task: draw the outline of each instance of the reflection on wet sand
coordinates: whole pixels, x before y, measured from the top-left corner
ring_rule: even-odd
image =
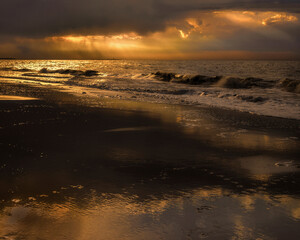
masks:
[[[300,164],[293,160],[284,159],[273,157],[274,158],[267,156],[251,156],[253,157],[248,157],[239,159],[241,164],[240,167],[249,171],[249,176],[255,179],[262,181],[270,181],[270,180],[274,175],[278,174],[295,173],[300,171]]]
[[[117,109],[129,111],[137,111],[141,112],[150,117],[157,116],[163,123],[170,124],[172,128],[174,124],[181,126],[184,133],[203,138],[211,144],[221,147],[229,147],[233,145],[245,149],[257,150],[284,151],[288,149],[293,149],[298,146],[297,138],[292,134],[289,138],[285,138],[279,135],[271,135],[265,133],[265,128],[271,127],[276,128],[282,123],[279,118],[262,117],[261,122],[255,124],[264,129],[263,131],[257,130],[249,130],[249,124],[245,123],[249,120],[249,115],[251,120],[251,114],[243,114],[238,112],[229,111],[210,108],[209,109],[200,107],[199,108],[176,105],[156,104],[112,98],[102,98],[99,102],[99,96],[113,94],[108,92],[95,90],[87,96],[82,96],[82,91],[89,91],[83,88],[77,88],[68,89],[68,92],[73,94],[77,91],[76,98],[81,100],[77,103],[96,107]],[[237,120],[240,126],[237,130],[236,121],[232,127],[227,123],[235,119],[231,115],[243,115],[243,118]],[[211,114],[215,111],[217,113]]]
[[[0,95],[0,102],[1,100],[10,101],[14,101],[21,100],[19,101],[32,100],[39,100],[35,98],[24,97],[18,96],[4,95]]]
[[[69,197],[63,203],[52,203],[46,199],[29,202],[25,200],[20,203],[5,207],[1,212],[0,231],[1,236],[14,239],[123,239],[200,239],[204,238],[213,239],[284,239],[287,233],[283,229],[289,225],[291,239],[297,239],[299,235],[298,227],[299,223],[299,213],[300,205],[298,200],[288,196],[275,196],[271,198],[268,194],[260,193],[245,195],[236,194],[219,188],[214,189],[198,189],[180,196],[165,196],[161,199],[153,198],[146,201],[140,201],[137,196],[129,196],[120,194],[98,195],[94,190],[82,196],[82,200]]]
[[[299,239],[300,206],[299,195],[299,142],[296,137],[298,129],[290,125],[288,120],[261,117],[223,111],[221,119],[216,119],[213,111],[200,108],[197,117],[189,115],[194,113],[183,107],[124,102],[126,109],[115,101],[114,109],[96,108],[93,101],[82,97],[82,105],[59,105],[41,101],[3,101],[0,105],[0,148],[1,152],[0,167],[0,239],[81,239],[231,239],[285,239],[288,233],[290,239]],[[250,117],[251,126],[247,126],[242,121]],[[142,113],[132,110],[141,110],[144,105]],[[190,121],[199,118],[197,123]],[[232,122],[229,117],[236,117]],[[286,129],[283,124],[289,125]]]

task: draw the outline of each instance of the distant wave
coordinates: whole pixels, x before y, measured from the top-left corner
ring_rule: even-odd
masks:
[[[81,71],[81,70],[64,69],[54,70],[49,70],[46,68],[44,68],[40,70],[39,73],[52,73],[67,74],[75,76],[94,76],[98,75],[98,71],[92,70]]]
[[[22,72],[29,72],[33,71],[33,70],[25,68],[19,69],[10,67],[6,67],[4,68],[0,68],[0,71],[7,71]]]
[[[46,73],[51,74],[56,73],[69,75],[78,76],[93,76],[98,75],[98,71],[92,70],[88,70],[84,71],[78,70],[66,69],[50,70],[46,68],[42,68],[38,73],[42,73],[42,74]],[[4,71],[23,72],[37,72],[33,70],[32,69],[22,68],[21,69],[10,67],[3,67],[5,68],[0,68],[0,71]]]

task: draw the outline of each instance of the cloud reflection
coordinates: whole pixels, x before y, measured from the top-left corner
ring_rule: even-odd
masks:
[[[151,199],[141,202],[138,197],[116,194],[99,196],[96,192],[92,192],[81,199],[67,200],[61,203],[51,203],[52,200],[38,200],[34,202],[4,207],[1,212],[0,229],[0,236],[4,237],[8,236],[18,238],[36,239],[37,238],[58,240],[68,238],[85,240],[90,239],[156,239],[160,237],[166,239],[199,238],[203,237],[216,238],[222,235],[231,239],[254,238],[268,238],[273,239],[273,233],[266,231],[265,225],[279,228],[283,220],[291,222],[290,218],[299,219],[299,201],[289,196],[271,196],[263,193],[257,194],[251,194],[243,196],[235,195],[231,198],[221,188],[205,189],[200,188],[181,196],[166,196],[162,199]],[[297,237],[297,222],[290,224],[290,236]],[[268,218],[268,212],[272,211],[272,220]],[[287,212],[282,212],[281,208],[286,208]],[[227,211],[228,206],[231,211]]]

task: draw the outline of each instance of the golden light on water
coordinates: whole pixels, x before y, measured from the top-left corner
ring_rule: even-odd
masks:
[[[261,193],[255,193],[246,196],[234,195],[230,199],[226,196],[231,193],[221,188],[205,189],[201,188],[182,196],[151,199],[142,203],[133,197],[117,194],[108,196],[104,194],[100,196],[93,192],[79,203],[71,199],[58,203],[52,203],[50,199],[32,201],[26,204],[19,203],[4,208],[0,213],[1,218],[0,225],[0,234],[6,235],[8,229],[14,231],[14,237],[21,237],[25,236],[33,238],[54,239],[65,239],[66,235],[75,239],[155,239],[163,236],[167,238],[174,233],[174,238],[181,235],[183,229],[187,230],[191,220],[200,228],[216,231],[224,221],[233,226],[232,231],[234,235],[243,238],[253,237],[255,230],[251,223],[259,218],[263,218],[269,209],[285,209],[288,217],[299,219],[299,201],[289,196],[283,195],[272,196]],[[233,211],[224,210],[223,200],[232,205]],[[179,214],[173,221],[168,221],[168,215]],[[208,224],[216,214],[218,217],[212,226]],[[198,209],[198,213],[190,212],[189,205],[194,209]],[[205,205],[208,200],[213,203],[212,207]]]

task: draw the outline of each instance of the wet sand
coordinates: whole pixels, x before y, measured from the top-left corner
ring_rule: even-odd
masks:
[[[0,100],[0,107],[0,239],[187,239],[300,239],[300,198],[299,121],[269,117],[211,108],[199,108],[205,119],[202,126],[193,127],[179,125],[175,109],[173,115],[167,112],[135,111],[131,109],[97,108],[86,99],[75,97],[67,93],[27,86],[2,83],[0,94],[38,98],[38,100]]]

